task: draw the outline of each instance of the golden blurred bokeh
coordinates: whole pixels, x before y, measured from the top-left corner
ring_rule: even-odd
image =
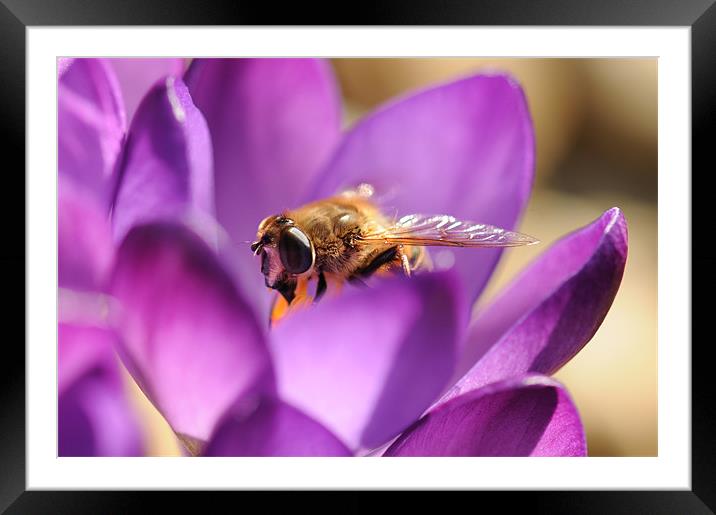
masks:
[[[537,167],[534,193],[519,228],[539,238],[544,244],[506,252],[480,303],[488,300],[522,268],[561,236],[592,221],[608,208],[621,207],[629,223],[629,255],[623,281],[612,308],[593,340],[555,376],[569,388],[585,423],[590,456],[657,456],[657,59],[414,59],[336,59],[332,60],[342,91],[348,125],[390,98],[406,94],[413,90],[486,70],[506,70],[515,76],[524,87],[535,126],[537,145]],[[146,428],[147,454],[157,456],[181,455],[180,448],[168,425],[134,383],[126,382]]]
[[[537,135],[548,133],[549,137],[537,137],[537,177],[541,180],[545,178],[574,143],[576,132],[581,116],[583,89],[573,87],[579,70],[563,59],[511,59],[507,60],[446,58],[442,59],[337,59],[333,60],[350,114],[361,113],[391,98],[415,89],[448,81],[483,70],[496,69],[509,70],[523,85],[529,96],[539,98],[539,102],[531,102],[531,111]]]
[[[181,446],[173,431],[166,420],[148,399],[126,369],[122,365],[122,374],[125,385],[129,393],[129,397],[143,430],[143,448],[145,455],[154,457],[173,456],[182,456]]]

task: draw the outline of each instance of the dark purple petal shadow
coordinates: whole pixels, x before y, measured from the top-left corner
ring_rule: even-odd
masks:
[[[557,382],[547,377],[534,375],[510,379],[468,392],[434,408],[400,436],[382,456],[501,456],[506,457],[529,456],[586,456],[586,441],[582,425],[577,411],[565,389]]]
[[[351,456],[347,447],[323,426],[295,408],[275,398],[265,397],[247,413],[245,408],[231,411],[218,425],[205,451],[205,456],[273,456],[277,457],[312,456]]]

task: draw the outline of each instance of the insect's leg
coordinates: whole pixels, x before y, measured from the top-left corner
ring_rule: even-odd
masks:
[[[362,268],[356,271],[351,277],[368,278],[382,266],[395,260],[398,253],[398,247],[396,246],[388,249],[377,255],[372,261]]]
[[[352,284],[355,284],[362,287],[367,287],[367,284],[360,278],[355,275],[352,275],[346,280]]]
[[[268,320],[268,324],[269,328],[273,327],[274,323],[280,321],[287,313],[289,309],[289,305],[286,301],[285,298],[280,295],[275,295],[269,313]]]
[[[411,268],[408,257],[407,255],[401,252],[400,255],[402,267],[403,271],[407,277],[411,277]]]
[[[320,272],[318,279],[318,282],[314,299],[314,302],[317,302],[325,293],[327,289],[327,284],[325,276],[323,272]]]
[[[427,271],[433,271],[433,264],[429,253],[425,247],[412,247],[413,253],[411,269],[415,270],[419,269]]]
[[[279,281],[274,285],[274,289],[276,289],[283,297],[287,302],[289,306],[295,297],[295,295],[297,284],[296,280],[286,279]]]

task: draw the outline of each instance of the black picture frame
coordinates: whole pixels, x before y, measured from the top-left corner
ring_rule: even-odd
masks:
[[[533,0],[451,1],[356,2],[351,8],[337,3],[333,6],[300,4],[275,6],[271,3],[222,0],[162,1],[154,0],[0,0],[0,139],[3,148],[6,195],[0,205],[5,241],[0,252],[6,294],[5,327],[19,328],[24,316],[25,226],[20,224],[18,213],[25,213],[24,175],[19,172],[25,168],[25,29],[37,25],[364,25],[593,25],[684,26],[691,27],[692,123],[692,235],[705,234],[710,217],[701,199],[710,193],[701,180],[709,171],[711,131],[716,123],[716,8],[713,0],[603,0],[597,1],[554,0],[537,2]],[[503,509],[524,506],[534,512],[565,513],[710,513],[716,512],[716,404],[708,350],[713,341],[693,337],[693,342],[678,342],[692,347],[692,465],[690,491],[488,492],[453,494],[452,503],[476,502],[463,498],[467,495],[499,502]],[[51,491],[25,491],[25,351],[20,342],[25,333],[24,323],[17,338],[5,333],[0,369],[0,509],[14,514],[55,513],[122,513],[144,511],[150,501],[159,501],[165,511],[175,505],[190,508],[218,510],[219,503],[207,504],[207,496],[217,493],[204,492],[190,496],[180,492],[159,493]],[[716,283],[716,258],[698,253],[693,245],[692,276],[697,278],[692,287],[692,328],[702,326],[709,302],[697,302],[697,298]],[[375,494],[353,492],[345,499],[333,501],[330,494],[310,509],[338,507],[339,513],[372,509],[379,501],[370,497]],[[270,502],[274,497],[266,493],[221,492],[220,496],[235,507],[237,502]],[[429,508],[423,495],[414,492],[408,500]],[[694,187],[698,178],[703,187]]]

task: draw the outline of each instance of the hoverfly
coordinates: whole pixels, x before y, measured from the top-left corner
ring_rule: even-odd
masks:
[[[373,187],[364,184],[352,190],[265,218],[258,226],[257,239],[251,245],[252,252],[261,258],[261,269],[267,287],[278,291],[285,301],[280,310],[284,310],[299,296],[305,296],[308,283],[315,280],[314,302],[327,291],[328,283],[340,285],[346,281],[361,283],[376,273],[402,273],[409,277],[414,270],[431,268],[431,262],[425,247],[434,246],[486,248],[519,246],[539,243],[533,237],[494,226],[457,219],[448,215],[411,214],[395,219],[385,215],[372,199]],[[275,305],[273,319],[278,311]]]

